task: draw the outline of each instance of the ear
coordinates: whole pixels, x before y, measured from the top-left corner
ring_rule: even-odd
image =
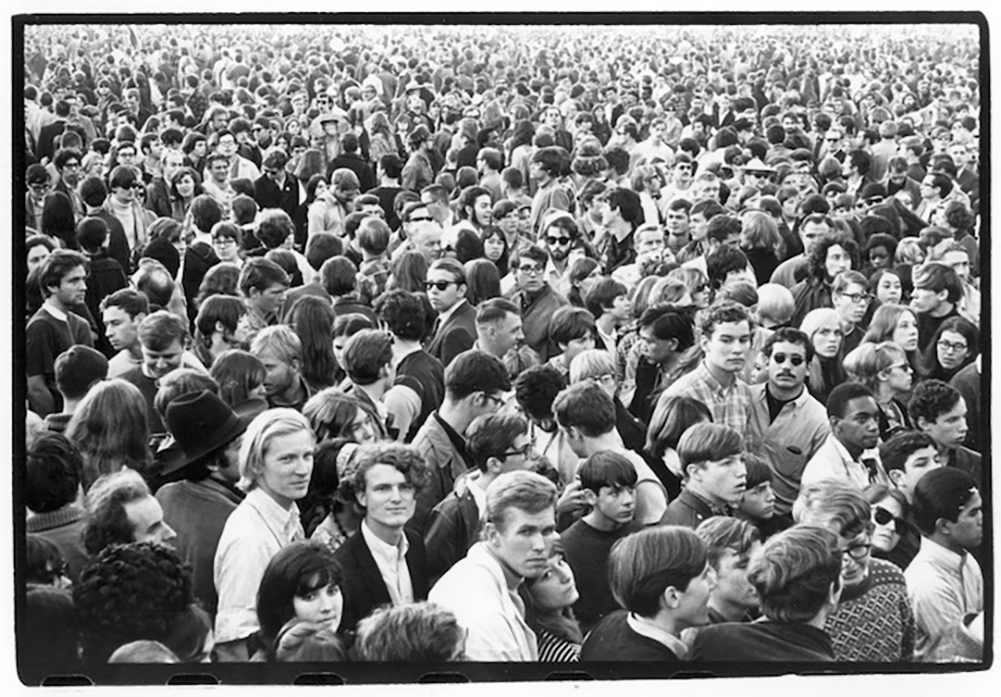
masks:
[[[662,602],[664,607],[671,610],[675,609],[680,605],[681,595],[674,586],[668,586],[664,591],[661,597]]]
[[[596,493],[590,489],[582,488],[581,490],[583,494],[585,500],[588,505],[592,507],[594,506],[596,502],[598,497]]]
[[[839,575],[839,578],[832,582],[829,591],[829,601],[832,607],[837,608],[843,589],[843,584]]]
[[[487,468],[487,472],[493,474],[500,474],[502,470],[503,465],[501,460],[495,457],[490,456],[486,462]]]
[[[363,509],[366,508],[366,498],[365,491],[364,490],[360,491],[355,491],[355,497],[357,502]]]
[[[702,468],[698,464],[694,463],[689,463],[685,468],[685,472],[689,479],[694,479],[697,481],[701,481],[701,476]]]
[[[562,342],[558,342],[558,346],[562,352],[566,351],[568,347],[568,344]]]
[[[217,321],[214,327],[214,331],[224,335],[226,334],[226,329],[221,321]]]
[[[904,488],[904,481],[905,473],[901,470],[889,470],[887,474],[892,484],[898,489],[903,490]]]
[[[709,344],[709,338],[703,334],[699,336],[699,344],[704,354],[705,353]]]
[[[952,522],[945,518],[938,518],[935,523],[935,532],[951,538],[951,530]]]
[[[487,521],[483,530],[483,539],[493,546],[498,547],[501,534],[500,531],[494,523]]]
[[[460,298],[464,298],[467,292],[468,288],[467,284],[458,284],[457,287],[457,294]]]

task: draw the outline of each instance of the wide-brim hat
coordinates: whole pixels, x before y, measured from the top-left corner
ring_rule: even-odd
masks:
[[[211,392],[204,390],[183,395],[170,402],[165,415],[166,426],[179,447],[167,456],[163,469],[164,476],[170,474],[227,444],[243,433],[255,416],[263,410],[255,407],[237,413]]]
[[[746,173],[753,172],[768,174],[774,174],[778,170],[766,164],[760,158],[755,157],[742,167],[740,169]]]

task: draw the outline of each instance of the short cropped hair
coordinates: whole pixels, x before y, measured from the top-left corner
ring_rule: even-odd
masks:
[[[798,523],[804,523],[824,527],[843,537],[852,538],[864,532],[871,532],[872,528],[870,505],[858,487],[845,480],[829,478],[806,485],[802,488],[792,508],[793,519]]]
[[[930,535],[935,532],[937,521],[943,519],[956,522],[959,514],[977,490],[978,484],[974,476],[964,470],[952,467],[942,467],[931,470],[922,476],[914,488],[912,509],[917,526],[923,534]]]
[[[260,413],[248,426],[244,433],[239,455],[239,469],[240,479],[236,484],[242,491],[248,492],[255,488],[265,466],[265,456],[271,442],[275,438],[303,432],[313,436],[309,422],[300,412],[289,408],[273,408]]]
[[[702,521],[695,530],[696,534],[702,539],[706,546],[707,552],[707,559],[710,566],[717,570],[723,553],[726,549],[730,549],[739,556],[744,557],[748,556],[754,544],[762,541],[761,534],[757,527],[748,521],[726,516],[713,516]]]
[[[159,351],[167,349],[176,341],[184,345],[188,337],[188,330],[187,321],[166,310],[160,310],[146,316],[140,323],[137,332],[139,341],[146,350]]]
[[[814,618],[828,601],[832,584],[839,586],[842,567],[842,556],[836,535],[824,527],[800,524],[771,537],[749,565],[748,578],[760,597],[762,614],[774,622],[805,622]]]
[[[636,469],[632,462],[622,454],[607,450],[594,453],[583,462],[578,469],[577,476],[581,483],[582,489],[591,491],[598,495],[602,487],[635,487],[638,480]]]
[[[623,608],[642,617],[652,618],[660,611],[662,595],[669,586],[681,592],[686,591],[691,581],[705,571],[707,560],[706,545],[692,529],[671,525],[646,528],[617,541],[612,548],[608,562],[609,581],[614,597]]]
[[[830,417],[845,418],[846,410],[849,402],[855,399],[866,397],[874,397],[873,392],[867,387],[858,382],[845,382],[832,389],[828,397],[826,408],[827,414]]]
[[[701,465],[708,462],[726,459],[740,454],[743,448],[743,443],[740,433],[725,425],[703,422],[692,426],[684,432],[678,443],[677,450],[683,469],[690,465]]]
[[[473,465],[486,473],[488,459],[492,457],[501,460],[505,459],[505,453],[511,449],[516,438],[528,432],[528,423],[525,418],[517,414],[502,413],[483,415],[477,418],[470,424],[465,433],[466,451]]]
[[[289,286],[290,280],[288,275],[277,263],[262,257],[254,257],[246,261],[240,273],[238,284],[240,292],[249,299],[252,289],[262,292],[275,285]]]
[[[55,380],[58,391],[66,398],[72,400],[82,399],[93,384],[105,379],[108,374],[108,360],[103,354],[92,348],[83,345],[77,344],[58,355],[54,363]]]
[[[926,433],[919,431],[901,431],[890,438],[885,442],[881,444],[879,449],[880,459],[885,471],[889,473],[895,470],[904,471],[907,459],[916,451],[929,447],[935,447],[935,441]]]
[[[34,513],[47,513],[56,511],[75,501],[82,477],[83,467],[81,456],[75,445],[62,434],[46,431],[37,436],[27,451],[25,460],[24,501],[28,509]]]
[[[616,417],[614,400],[599,386],[589,382],[581,382],[570,386],[559,393],[553,402],[552,409],[558,423],[565,428],[578,428],[584,436],[595,438],[608,433],[615,429]]]
[[[363,220],[356,233],[356,238],[361,249],[373,255],[378,255],[385,252],[390,242],[391,232],[387,223],[379,217],[371,216]]]
[[[491,324],[505,319],[508,314],[520,315],[520,311],[517,305],[510,301],[504,298],[492,298],[481,303],[477,309],[476,318],[476,324],[479,325]]]
[[[446,396],[453,401],[460,401],[475,392],[481,391],[487,393],[506,392],[511,389],[511,383],[503,363],[495,357],[485,352],[477,350],[469,350],[460,354],[450,362],[445,371],[445,380]]]
[[[484,513],[485,520],[502,531],[506,529],[509,509],[515,508],[534,515],[555,508],[557,493],[556,487],[552,482],[541,475],[530,471],[519,470],[499,475],[489,486],[486,493],[486,505]]]
[[[358,624],[355,649],[362,661],[438,662],[460,660],[466,633],[452,612],[436,604],[425,601],[397,607],[380,607]]]

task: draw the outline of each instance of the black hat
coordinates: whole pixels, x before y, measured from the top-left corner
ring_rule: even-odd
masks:
[[[206,390],[183,395],[170,402],[165,415],[166,426],[179,447],[163,466],[163,475],[171,474],[200,458],[229,443],[244,432],[249,424],[260,410],[252,410],[239,414],[224,403],[218,396]]]

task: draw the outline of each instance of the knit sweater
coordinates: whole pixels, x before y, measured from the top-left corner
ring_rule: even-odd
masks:
[[[903,574],[897,566],[887,561],[871,558],[869,562],[869,573],[865,581],[857,587],[847,588],[843,591],[838,608],[828,617],[825,628],[831,636],[836,660],[842,662],[910,662],[913,656],[915,637],[915,624]]]

